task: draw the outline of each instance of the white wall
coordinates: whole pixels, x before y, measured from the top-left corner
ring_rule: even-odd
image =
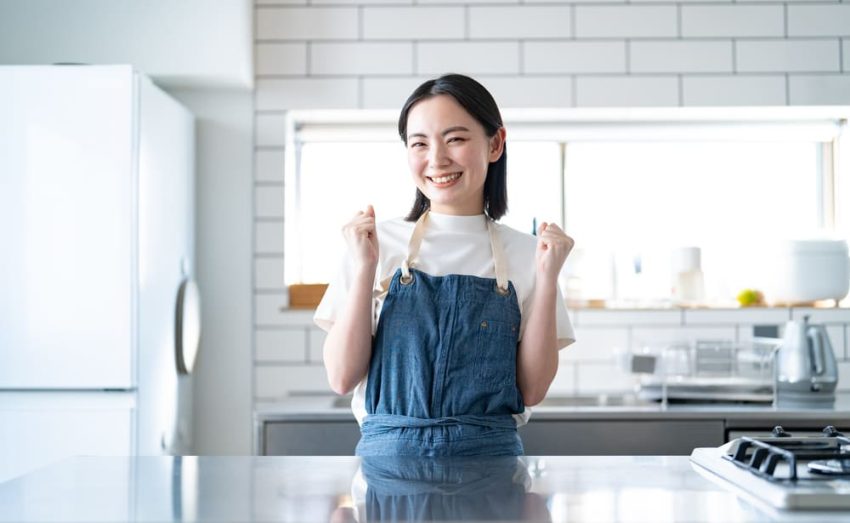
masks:
[[[262,212],[254,211],[255,402],[272,401],[293,391],[329,392],[321,362],[322,332],[309,326],[309,315],[279,311],[287,301],[283,271],[283,123],[286,110],[321,108],[399,108],[411,91],[424,80],[445,72],[469,73],[484,82],[502,107],[686,106],[795,105],[850,104],[850,2],[800,0],[735,2],[731,0],[618,2],[542,0],[524,3],[520,0],[257,0],[255,11],[256,90],[254,200],[262,203]],[[580,342],[562,354],[561,368],[553,388],[563,392],[593,392],[600,387],[622,387],[630,378],[617,369],[612,353],[614,347],[628,348],[644,339],[670,338],[676,332],[687,338],[744,339],[754,323],[781,324],[788,319],[788,309],[768,312],[720,311],[719,315],[667,311],[626,314],[580,310],[574,317]],[[847,318],[829,317],[830,329],[844,375],[850,375],[850,360],[845,357]]]
[[[232,91],[187,89],[170,92],[193,113],[197,120],[197,230],[196,248],[198,279],[202,300],[202,339],[194,374],[194,453],[199,454],[250,454],[252,441],[251,394],[251,261],[252,244],[251,217],[252,209],[251,174],[253,133],[252,126],[252,94],[243,90]]]
[[[0,5],[0,64],[45,64],[63,62],[109,64],[114,63],[130,63],[156,80],[159,86],[249,88],[252,84],[252,9],[251,0],[10,0],[1,0]]]

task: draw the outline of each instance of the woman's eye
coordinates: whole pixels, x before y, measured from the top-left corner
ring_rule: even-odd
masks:
[[[423,147],[426,145],[422,142],[414,142],[410,144],[411,149],[412,148],[416,148]]]
[[[462,142],[465,140],[461,137],[451,137],[448,139],[448,143],[458,142]]]

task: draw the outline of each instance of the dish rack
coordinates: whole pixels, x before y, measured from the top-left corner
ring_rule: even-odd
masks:
[[[629,370],[637,377],[637,395],[643,399],[663,402],[716,403],[743,403],[776,404],[775,358],[781,343],[780,339],[766,338],[756,338],[743,342],[724,340],[699,340],[642,347],[631,354]]]

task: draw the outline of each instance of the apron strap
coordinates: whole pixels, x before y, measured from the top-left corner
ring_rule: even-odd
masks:
[[[425,234],[425,224],[430,210],[425,210],[416,223],[409,242],[408,253],[407,259],[403,260],[401,269],[402,271],[401,281],[406,284],[411,282],[410,268],[415,265],[419,252],[422,240]]]
[[[507,274],[507,264],[501,239],[493,221],[485,216],[493,257],[495,274],[497,283],[497,292],[502,295],[509,295],[509,286]],[[422,241],[424,237],[429,210],[425,210],[415,224],[409,243],[407,256],[403,261],[401,267],[402,274],[400,280],[404,284],[412,283],[412,277],[409,270],[416,265]],[[380,282],[379,296],[385,294],[388,290],[391,276]]]
[[[505,295],[509,293],[507,273],[507,265],[505,262],[504,251],[499,234],[492,219],[486,218],[488,231],[493,255],[495,276],[497,281],[497,290],[500,294]]]

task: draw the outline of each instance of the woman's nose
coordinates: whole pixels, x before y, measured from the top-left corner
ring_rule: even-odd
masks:
[[[437,142],[429,149],[428,159],[429,165],[433,167],[440,167],[448,165],[450,161],[448,157],[446,147],[441,142]]]

